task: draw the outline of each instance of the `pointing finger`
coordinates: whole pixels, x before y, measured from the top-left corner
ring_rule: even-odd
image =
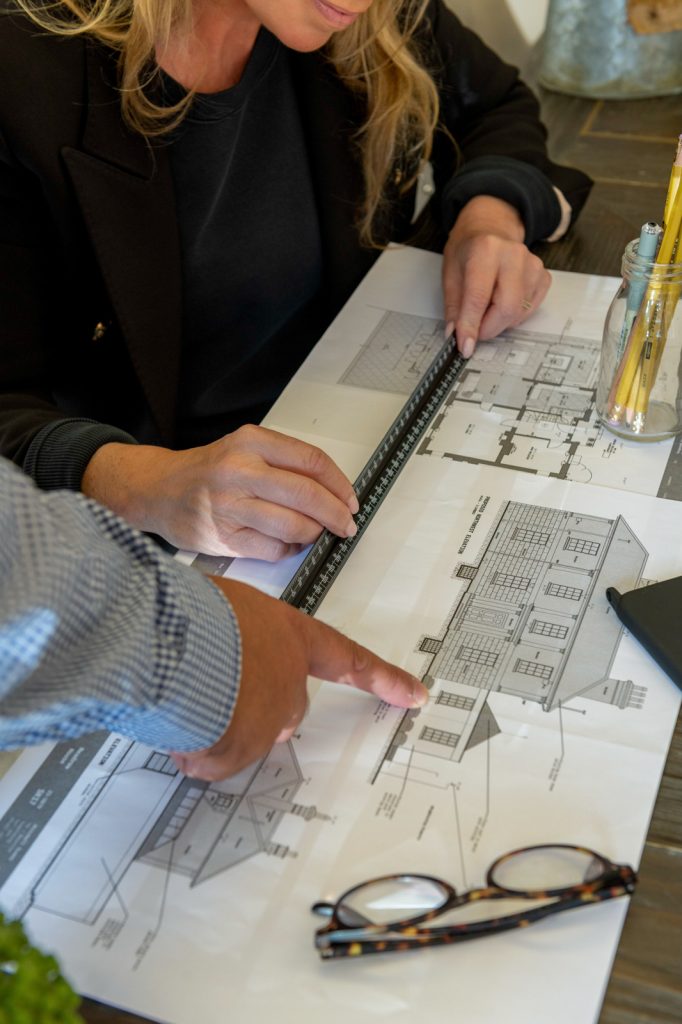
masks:
[[[320,678],[343,683],[373,694],[382,700],[399,707],[411,708],[424,706],[428,698],[428,691],[415,676],[385,661],[355,642],[322,623],[309,619],[310,672]]]

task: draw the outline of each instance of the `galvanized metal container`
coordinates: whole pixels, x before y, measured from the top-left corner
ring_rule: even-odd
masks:
[[[596,98],[617,99],[637,98],[682,92],[682,31],[638,35],[627,21],[627,0],[550,0],[546,27],[541,46],[539,81],[545,87],[560,92]]]

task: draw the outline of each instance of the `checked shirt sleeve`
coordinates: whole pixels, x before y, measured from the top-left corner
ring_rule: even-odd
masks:
[[[0,459],[0,748],[23,746],[48,740],[61,740],[106,728],[160,749],[198,750],[215,742],[229,723],[237,696],[242,648],[234,612],[219,590],[197,572],[174,562],[149,540],[112,513],[77,493],[39,491],[20,470]]]

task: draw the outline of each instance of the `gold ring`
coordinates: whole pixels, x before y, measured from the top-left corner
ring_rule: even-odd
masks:
[[[521,302],[521,306],[523,310],[530,311],[533,307],[533,303],[528,299],[523,299]]]

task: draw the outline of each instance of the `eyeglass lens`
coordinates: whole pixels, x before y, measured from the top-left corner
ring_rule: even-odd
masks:
[[[531,891],[554,890],[571,887],[588,883],[603,874],[604,865],[587,851],[559,846],[544,846],[521,851],[501,860],[494,868],[491,877],[491,882],[498,887],[515,891]]]
[[[337,909],[339,923],[348,927],[356,927],[368,924],[385,924],[415,917],[442,906],[446,902],[448,895],[447,890],[435,880],[414,876],[405,875],[373,882],[357,888],[346,896]]]

